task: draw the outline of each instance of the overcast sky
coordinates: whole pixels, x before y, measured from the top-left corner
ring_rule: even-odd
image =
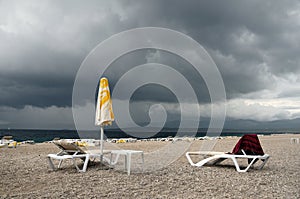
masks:
[[[227,117],[234,119],[248,119],[260,121],[269,121],[300,118],[300,1],[263,0],[239,1],[185,1],[179,0],[127,1],[63,1],[59,0],[43,1],[26,1],[0,0],[0,128],[73,128],[72,107],[72,91],[76,73],[85,57],[101,42],[113,35],[125,30],[141,27],[163,27],[179,31],[193,38],[203,46],[214,60],[223,78],[227,96]],[[149,62],[157,62],[172,66],[184,74],[196,90],[202,117],[210,117],[209,95],[201,77],[195,74],[190,65],[178,57],[163,51],[143,50],[124,56],[114,62],[106,72],[113,88],[122,71],[115,69],[121,66],[124,72],[134,66]],[[135,109],[132,114],[137,123],[147,122],[148,116],[145,112],[152,102],[161,102],[166,106],[172,120],[178,119],[177,102],[172,93],[159,86],[150,85],[140,89],[134,94],[133,101]]]

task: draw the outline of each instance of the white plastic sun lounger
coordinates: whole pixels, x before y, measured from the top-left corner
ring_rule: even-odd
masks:
[[[64,155],[52,154],[48,154],[48,156],[49,164],[52,170],[59,169],[61,166],[63,160],[70,159],[72,160],[73,164],[79,173],[80,172],[86,172],[87,167],[88,165],[89,159],[93,157],[93,158],[100,157],[100,155],[92,154],[82,154]],[[84,164],[82,168],[81,170],[75,160],[77,158],[84,159]],[[52,159],[56,159],[61,161],[59,163],[56,169],[53,162]]]
[[[249,168],[253,166],[257,161],[258,160],[262,160],[262,163],[256,168],[261,169],[262,169],[266,163],[270,156],[268,154],[260,155],[248,155],[242,150],[243,154],[239,155],[226,153],[222,152],[209,152],[205,151],[193,152],[188,152],[187,151],[186,156],[189,162],[192,166],[202,167],[202,166],[211,162],[211,165],[215,165],[225,160],[226,159],[231,159],[233,162],[238,172],[247,172]],[[248,164],[248,165],[245,169],[241,169],[241,168],[238,163],[237,159],[240,159],[238,158],[242,158],[246,159],[251,160]],[[200,155],[208,158],[206,158],[198,162],[197,163],[193,162],[191,156],[193,155]]]
[[[90,158],[101,158],[102,155],[99,153],[92,153],[88,151],[85,151],[74,143],[72,143],[64,141],[54,141],[56,142],[52,142],[62,150],[59,153],[55,154],[48,154],[47,158],[48,158],[49,165],[53,171],[54,170],[61,168],[61,166],[63,162],[63,160],[70,159],[77,170],[79,172],[86,172],[86,171]],[[84,162],[83,167],[80,169],[76,161],[78,158],[82,159]],[[59,160],[59,162],[57,166],[54,165],[53,159]]]

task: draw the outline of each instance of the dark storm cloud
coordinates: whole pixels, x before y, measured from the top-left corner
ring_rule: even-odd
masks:
[[[81,62],[90,50],[109,35],[128,28],[143,26],[160,26],[172,28],[186,33],[195,39],[208,50],[216,62],[223,76],[229,97],[271,87],[271,76],[260,70],[262,66],[259,64],[265,63],[267,72],[272,72],[276,75],[286,73],[297,72],[299,68],[299,46],[292,43],[288,33],[297,38],[299,31],[293,23],[293,18],[288,16],[289,11],[293,10],[298,5],[296,1],[283,2],[279,1],[253,1],[249,2],[233,1],[190,1],[186,3],[179,1],[114,1],[110,3],[93,1],[89,4],[85,4],[78,1],[50,1],[40,5],[34,1],[35,5],[30,8],[31,3],[24,3],[19,5],[9,6],[7,11],[14,12],[20,11],[20,15],[24,14],[24,21],[29,24],[18,30],[14,21],[7,17],[6,21],[2,20],[1,40],[3,45],[1,49],[2,54],[0,63],[4,78],[14,79],[8,87],[1,89],[3,98],[2,104],[16,107],[28,104],[35,106],[47,106],[51,105],[64,106],[70,106],[70,92],[74,75]],[[46,92],[48,87],[58,90],[59,95],[65,100],[52,96],[56,92]],[[28,101],[24,102],[15,99],[5,103],[9,99],[15,98],[19,94]],[[11,67],[15,69],[10,74],[6,75],[5,71]],[[4,92],[9,87],[16,88],[11,92]],[[49,6],[46,12],[42,13],[46,6]],[[39,93],[45,88],[44,94]],[[14,27],[9,31],[9,25]],[[225,61],[231,58],[231,63]],[[1,4],[10,4],[8,1]]]
[[[198,98],[199,102],[210,102],[210,97],[207,88],[204,81],[201,76],[193,67],[193,66],[181,57],[165,51],[159,50],[153,50],[146,49],[142,50],[134,51],[122,56],[113,63],[108,68],[103,75],[110,78],[110,86],[113,93],[116,82],[128,71],[134,67],[137,66],[148,63],[158,63],[166,65],[172,67],[185,77],[191,85],[195,91]],[[168,102],[173,103],[178,101],[174,95],[175,94],[170,94],[171,92],[168,88],[158,85],[148,85],[138,89],[134,94],[131,99],[133,101],[143,101],[164,102]],[[169,78],[169,81],[173,84],[178,84],[177,80],[171,77],[167,74],[163,74],[165,78]],[[142,78],[149,74],[140,74],[139,77],[134,78]],[[130,87],[131,82],[127,82],[128,86]],[[119,99],[124,100],[121,95]],[[132,81],[134,84],[134,79]]]
[[[173,28],[184,32],[196,40],[208,50],[216,62],[223,76],[229,97],[264,89],[272,88],[274,80],[271,75],[280,76],[291,73],[299,73],[300,69],[300,62],[299,58],[300,48],[296,41],[300,40],[299,17],[299,8],[300,6],[298,1],[232,1],[190,1],[187,3],[181,3],[178,1],[154,1],[158,4],[151,2],[146,3],[142,1],[140,13],[145,13],[146,17],[137,17],[137,13],[135,13],[139,24],[144,24],[158,26],[162,24],[166,27]],[[292,13],[298,10],[298,17]],[[226,59],[231,59],[231,62],[226,63]],[[154,12],[151,15],[146,9]],[[219,53],[223,56],[221,60]]]
[[[80,60],[77,57],[73,56],[47,52],[47,56],[42,52],[37,52],[28,55],[11,67],[18,67],[23,68],[22,70],[16,69],[11,69],[10,65],[13,63],[3,64],[6,66],[0,75],[1,86],[0,93],[2,97],[0,99],[0,104],[5,106],[18,107],[23,107],[26,105],[30,105],[42,107],[46,107],[54,105],[59,107],[64,106],[69,106],[71,105],[70,101],[73,83],[75,78],[77,65]]]
[[[76,73],[81,63],[90,50],[105,38],[111,35],[110,29],[120,24],[119,16],[109,10],[110,4],[106,8],[102,9],[100,4],[97,6],[91,5],[86,5],[79,2],[53,1],[40,3],[38,2],[1,2],[2,9],[0,23],[0,63],[1,77],[0,93],[1,97],[0,102],[1,106],[20,107],[27,105],[42,107],[57,106],[71,106],[71,98],[73,84]]]
[[[132,28],[149,26],[170,28],[185,33],[203,45],[215,61],[222,75],[225,85],[228,99],[234,99],[249,94],[267,90],[271,93],[279,93],[278,97],[296,97],[295,88],[290,88],[289,82],[294,85],[300,85],[300,79],[291,80],[300,73],[300,45],[300,1],[257,1],[220,1],[216,0],[208,1],[155,0],[151,1],[123,1],[118,1],[8,1],[0,1],[0,106],[17,108],[15,112],[20,108],[28,109],[28,106],[45,108],[50,107],[71,107],[71,100],[72,88],[76,73],[82,61],[95,46],[113,34]],[[189,64],[174,55],[162,52],[145,50],[141,52],[134,52],[115,61],[105,74],[110,78],[112,88],[124,72],[137,65],[147,63],[150,59],[173,67],[187,78],[197,93],[200,103],[206,103],[210,101],[206,86],[201,78]],[[175,102],[174,96],[166,94],[165,88],[156,89],[150,86],[142,89],[134,95],[134,100],[139,101],[146,99],[152,99],[152,101]],[[6,123],[5,117],[1,117],[2,124]],[[140,106],[140,111],[148,107]],[[154,95],[161,97],[155,100]],[[159,53],[161,57],[154,57]],[[277,86],[283,82],[283,86]]]

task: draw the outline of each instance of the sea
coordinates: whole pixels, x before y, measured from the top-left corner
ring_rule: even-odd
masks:
[[[50,141],[56,138],[65,139],[100,139],[100,131],[94,131],[88,130],[84,131],[70,130],[56,130],[34,129],[0,129],[0,140],[4,136],[12,136],[14,140],[18,141],[18,142],[31,140],[37,143],[41,143],[43,142]],[[210,134],[211,137],[220,136],[241,136],[245,134],[272,135],[270,134],[299,134],[300,132],[292,129],[273,130],[267,129],[269,130],[262,130],[258,129],[249,130],[227,129],[223,129],[221,135],[217,134]],[[128,138],[133,136],[127,134],[123,131],[119,129],[106,129],[105,132],[105,138]],[[172,129],[164,129],[149,138],[154,138],[175,137],[177,133],[176,129]],[[207,136],[207,129],[199,129],[197,133],[189,133],[189,129],[184,136],[189,136],[202,137]]]

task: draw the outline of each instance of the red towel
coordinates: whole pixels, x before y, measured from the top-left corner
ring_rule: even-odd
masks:
[[[243,154],[241,150],[244,150],[247,155],[264,155],[264,153],[257,135],[255,134],[245,134],[238,142],[235,146],[233,150],[232,151],[233,154]]]

